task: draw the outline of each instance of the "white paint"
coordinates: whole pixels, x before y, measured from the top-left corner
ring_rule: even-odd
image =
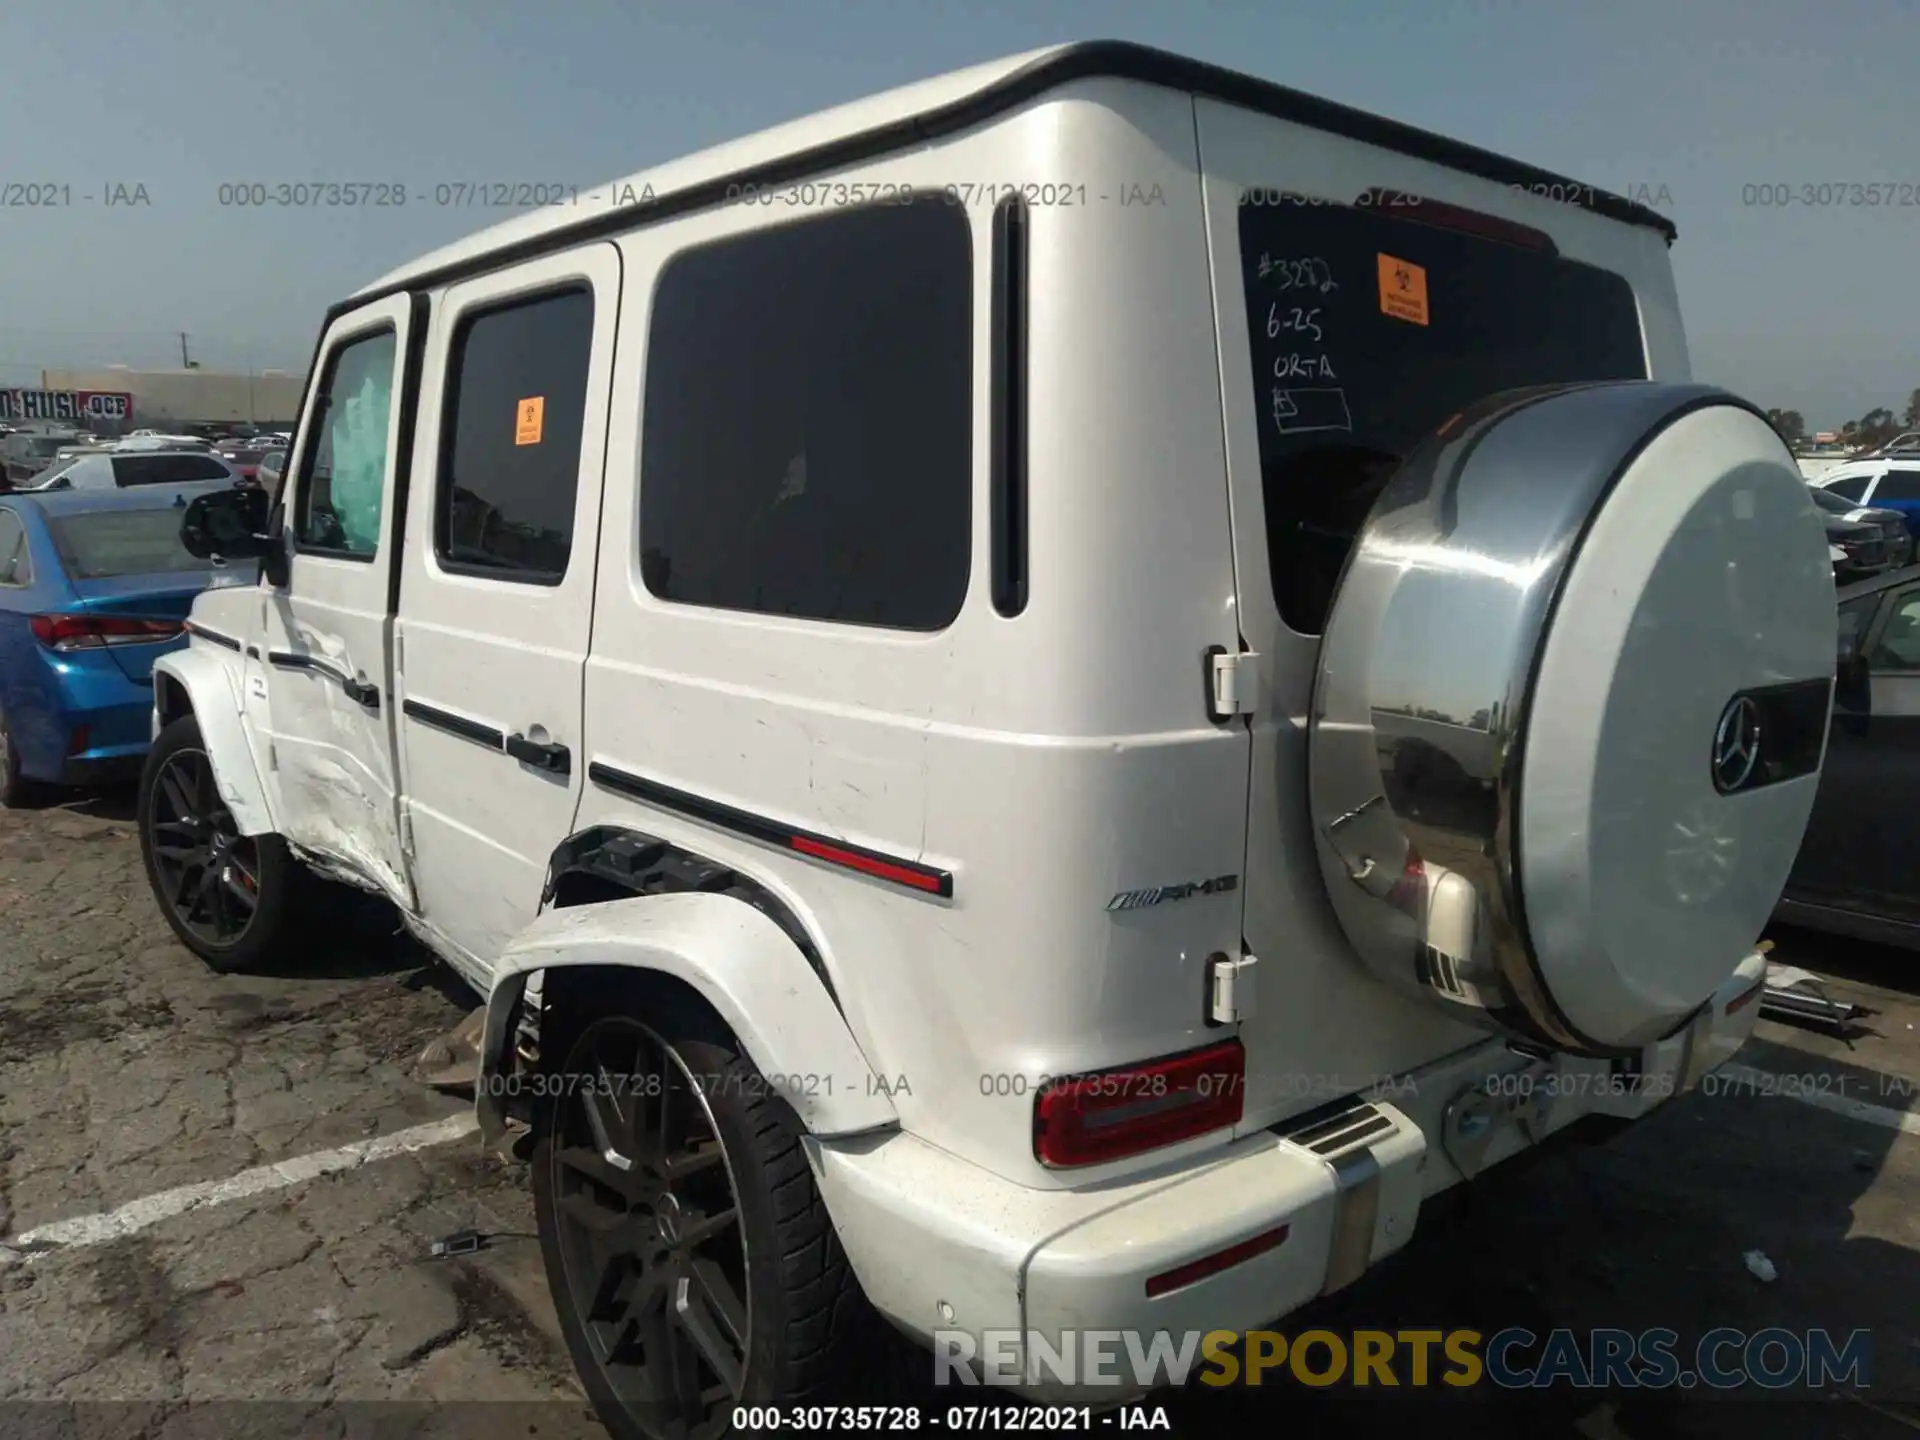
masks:
[[[1920,1137],[1920,1116],[1910,1112],[1848,1099],[1842,1094],[1786,1087],[1780,1074],[1730,1062],[1715,1072],[1717,1080],[1729,1087],[1725,1093],[1738,1094],[1749,1086],[1753,1094],[1793,1099],[1820,1110]]]
[[[471,1112],[462,1112],[428,1124],[247,1170],[227,1179],[196,1183],[137,1199],[111,1211],[73,1217],[39,1226],[0,1244],[0,1268],[56,1250],[98,1245],[141,1231],[175,1216],[302,1184],[319,1176],[356,1169],[376,1161],[465,1138],[478,1128]]]

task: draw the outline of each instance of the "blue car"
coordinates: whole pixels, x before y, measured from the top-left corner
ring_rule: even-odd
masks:
[[[216,567],[187,553],[178,539],[181,516],[189,500],[225,485],[196,484],[119,490],[0,493],[0,806],[18,803],[37,782],[74,785],[136,776],[151,739],[152,665],[158,657],[187,643],[183,627],[196,595],[213,584],[253,584],[258,570],[254,562]]]

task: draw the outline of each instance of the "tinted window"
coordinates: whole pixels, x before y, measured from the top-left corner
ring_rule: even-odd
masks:
[[[1848,477],[1820,488],[1815,494],[1827,493],[1858,502],[1864,494],[1873,476],[1864,474]]]
[[[1844,516],[1851,513],[1858,507],[1855,501],[1832,491],[1813,488],[1811,494],[1817,507],[1827,513]]]
[[[1890,501],[1907,501],[1920,500],[1920,470],[1902,469],[1891,469],[1883,477],[1874,494],[1875,504]]]
[[[1871,659],[1872,666],[1877,669],[1920,670],[1920,590],[1909,590],[1895,597]]]
[[[196,455],[140,455],[112,456],[112,468],[117,485],[124,487],[158,484],[203,483],[210,480],[231,480],[234,473],[215,457]]]
[[[0,509],[0,585],[23,586],[31,582],[31,569],[26,553],[26,544],[23,526],[16,514],[10,510]]]
[[[963,212],[944,205],[845,210],[721,242],[677,256],[662,274],[655,302],[647,367],[640,501],[641,569],[650,592],[665,599],[720,608],[919,630],[939,629],[958,614],[968,581],[971,459],[971,236]]]
[[[575,517],[594,314],[592,292],[575,288],[477,314],[462,321],[451,350],[436,518],[436,548],[442,562],[456,568],[493,572],[498,579],[557,584],[567,570]]]
[[[1861,597],[1841,605],[1838,611],[1838,653],[1843,656],[1849,653],[1857,644],[1864,629],[1874,613],[1881,598],[1878,594]]]
[[[377,550],[386,479],[387,449],[396,349],[395,331],[388,329],[359,337],[331,354],[317,404],[317,440],[310,440],[296,505],[293,532],[302,547],[357,558],[372,557]]]
[[[113,510],[51,517],[48,524],[69,577],[78,579],[205,570],[209,563],[191,556],[180,544],[180,511],[171,507],[159,509]]]
[[[1241,206],[1239,225],[1275,602],[1288,626],[1301,633],[1319,634],[1347,551],[1387,478],[1416,443],[1453,414],[1495,392],[1548,384],[1647,377],[1636,299],[1621,276],[1553,254],[1408,219],[1413,210],[1298,204],[1275,196],[1272,204]]]

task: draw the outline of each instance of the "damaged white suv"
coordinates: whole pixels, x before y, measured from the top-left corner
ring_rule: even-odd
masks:
[[[866,1309],[1041,1394],[1059,1380],[1032,1362],[1077,1327],[1177,1332],[1256,1326],[1349,1282],[1410,1238],[1424,1198],[1581,1120],[1639,1117],[1727,1058],[1753,1026],[1764,967],[1753,947],[1795,857],[1821,768],[1834,664],[1834,598],[1821,526],[1789,451],[1752,406],[1690,378],[1661,216],[1444,139],[1160,52],[1100,43],[1029,54],[904,89],[671,164],[423,258],[334,307],[320,341],[280,508],[249,491],[198,500],[184,523],[200,551],[263,558],[260,586],[200,597],[188,650],[161,661],[140,826],[156,894],[182,940],[217,965],[257,962],[293,936],[309,871],[387,895],[422,941],[491,1001],[477,1104],[490,1140],[527,1121],[542,1243],[564,1330],[596,1402],[620,1434],[727,1425],[734,1409],[828,1392]]]

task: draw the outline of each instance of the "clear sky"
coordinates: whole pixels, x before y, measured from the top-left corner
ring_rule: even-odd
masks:
[[[1616,190],[1652,194],[1681,229],[1675,260],[1697,375],[1830,427],[1882,403],[1900,411],[1920,380],[1920,5],[1913,0],[1401,0],[1072,3],[1068,0],[703,0],[678,7],[619,0],[10,0],[0,8],[0,182],[71,185],[73,204],[52,210],[0,206],[0,383],[36,383],[39,366],[78,363],[178,364],[180,330],[208,368],[303,368],[324,306],[409,257],[513,213],[432,204],[443,182],[540,181],[588,185],[878,89],[1059,40],[1114,37],[1171,48],[1426,127]],[[378,210],[222,208],[222,183],[399,182],[426,202]],[[1900,205],[1779,208],[1745,203],[1744,186],[1891,183]],[[105,207],[112,185],[144,186],[149,205]]]

